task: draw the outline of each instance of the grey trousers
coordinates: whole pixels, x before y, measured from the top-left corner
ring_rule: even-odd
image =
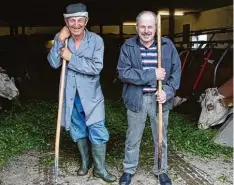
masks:
[[[139,150],[146,121],[148,115],[150,119],[151,127],[154,140],[155,151],[154,158],[154,164],[153,171],[155,175],[158,175],[158,131],[157,127],[158,121],[156,109],[157,105],[156,97],[154,93],[147,93],[149,94],[144,94],[143,99],[143,103],[141,112],[134,112],[128,109],[127,112],[128,124],[128,128],[126,136],[125,149],[125,157],[123,162],[124,172],[134,174],[138,165],[139,157]],[[169,111],[163,111],[163,122],[162,145],[162,156],[161,169],[162,173],[167,173],[167,130]]]

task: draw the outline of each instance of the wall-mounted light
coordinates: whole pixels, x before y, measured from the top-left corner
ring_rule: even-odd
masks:
[[[183,13],[185,12],[177,11],[173,14],[176,16],[182,16],[185,14]],[[169,12],[167,11],[159,11],[160,15],[169,15]]]
[[[123,25],[126,26],[135,26],[136,24],[136,22],[124,22]]]

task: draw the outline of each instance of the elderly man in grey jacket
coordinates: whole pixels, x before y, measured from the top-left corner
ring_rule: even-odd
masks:
[[[157,39],[155,38],[156,30],[156,15],[150,11],[143,11],[136,17],[136,29],[139,35],[129,39],[122,46],[117,68],[119,73],[119,77],[123,84],[123,97],[125,105],[127,109],[128,127],[125,146],[125,156],[123,164],[124,168],[124,172],[120,179],[119,185],[129,185],[138,165],[140,144],[145,126],[147,115],[150,117],[152,132],[154,140],[155,152],[154,159],[155,157],[153,172],[159,179],[161,185],[171,185],[171,180],[167,174],[167,130],[169,111],[172,107],[172,101],[176,91],[179,88],[181,72],[181,64],[179,56],[175,47],[169,39],[162,37],[162,68],[157,68]],[[162,165],[161,169],[162,173],[159,172],[158,165],[158,156],[157,111],[157,102],[163,105],[163,117],[162,152]],[[157,80],[163,80],[163,90],[158,93],[157,88]]]
[[[77,4],[72,4],[67,7],[64,16],[66,24],[54,38],[54,43],[47,58],[50,64],[53,68],[58,68],[61,64],[61,58],[67,61],[67,66],[65,86],[63,111],[62,120],[62,125],[70,134],[74,142],[77,142],[78,148],[81,156],[82,164],[78,171],[78,175],[82,176],[87,174],[90,167],[91,167],[89,149],[88,144],[90,140],[92,146],[91,148],[94,161],[94,176],[102,178],[105,182],[114,182],[117,178],[108,172],[105,167],[106,143],[109,139],[109,134],[105,126],[105,120],[104,99],[99,79],[100,77],[100,73],[103,67],[103,62],[104,46],[103,39],[95,33],[90,32],[85,28],[88,21],[88,14],[86,6],[81,3]],[[66,39],[68,39],[68,46],[64,48]]]

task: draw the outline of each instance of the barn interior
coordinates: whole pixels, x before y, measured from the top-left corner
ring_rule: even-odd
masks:
[[[9,114],[15,106],[20,105],[21,109],[31,101],[49,101],[58,102],[59,83],[61,68],[57,70],[51,68],[47,60],[48,53],[53,44],[54,35],[64,26],[64,21],[63,14],[67,5],[73,3],[82,2],[87,6],[89,14],[89,21],[87,25],[88,30],[96,33],[102,37],[105,45],[103,70],[101,72],[101,84],[105,99],[112,102],[121,102],[122,84],[118,77],[116,66],[117,66],[121,45],[129,38],[136,35],[136,17],[142,10],[149,10],[156,13],[162,12],[161,28],[162,36],[171,39],[180,55],[182,71],[180,89],[176,92],[173,112],[179,114],[192,116],[197,124],[202,108],[200,100],[202,95],[206,94],[207,89],[216,88],[223,97],[222,101],[226,107],[225,112],[225,119],[216,121],[213,125],[208,125],[209,129],[215,129],[215,135],[210,139],[221,146],[233,147],[233,27],[233,0],[212,1],[210,0],[205,1],[199,0],[194,1],[178,0],[171,1],[167,0],[131,1],[85,0],[79,1],[69,0],[65,1],[59,0],[50,0],[30,1],[22,0],[17,2],[7,1],[1,2],[0,11],[0,73],[6,73],[11,79],[13,76],[16,87],[19,91],[19,96],[12,100],[2,96],[0,102],[0,116]]]

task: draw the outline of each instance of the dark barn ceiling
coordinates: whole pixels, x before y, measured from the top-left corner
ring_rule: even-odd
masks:
[[[67,5],[71,3],[83,2],[87,5],[90,17],[89,24],[94,25],[102,24],[105,25],[112,25],[119,24],[124,21],[134,21],[138,13],[143,10],[151,10],[155,12],[160,9],[163,9],[171,7],[178,9],[182,9],[187,11],[204,10],[217,8],[233,4],[232,0],[175,0],[142,0],[137,1],[109,0],[85,0],[81,1],[67,0],[37,0],[28,1],[22,0],[13,2],[11,1],[1,1],[0,6],[0,20],[5,22],[10,25],[14,24],[18,25],[51,26],[58,26],[63,25],[63,14]]]

